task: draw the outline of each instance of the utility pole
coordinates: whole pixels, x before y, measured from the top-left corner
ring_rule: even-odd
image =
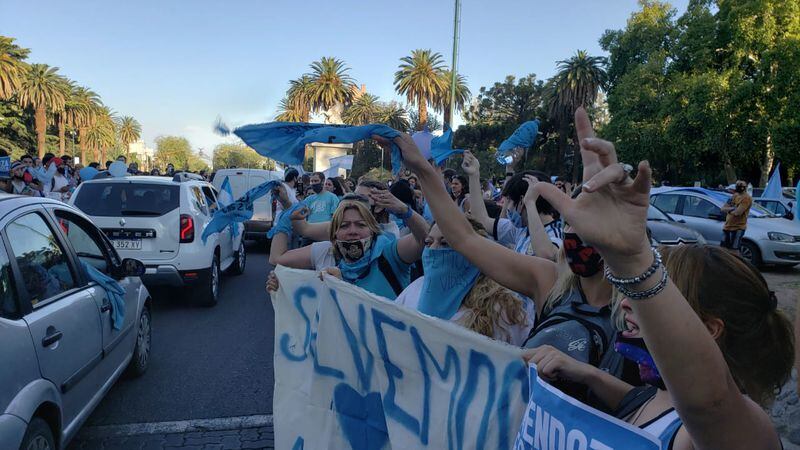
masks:
[[[454,22],[453,39],[453,47],[452,60],[451,75],[450,98],[450,122],[449,125],[452,130],[455,119],[455,100],[457,76],[457,65],[459,41],[460,27],[461,0],[455,0]]]

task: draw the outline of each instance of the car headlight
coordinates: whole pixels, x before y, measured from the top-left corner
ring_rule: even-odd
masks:
[[[779,232],[768,232],[767,234],[769,239],[773,241],[790,242],[794,242],[794,237],[788,234],[783,233]]]

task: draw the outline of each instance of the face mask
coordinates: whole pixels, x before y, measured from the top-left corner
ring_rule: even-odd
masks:
[[[314,183],[316,184],[312,184],[311,186],[314,192],[318,194],[322,192],[323,188],[323,185],[320,183]]]
[[[337,248],[346,260],[355,261],[360,260],[370,249],[372,242],[372,237],[348,241],[337,240],[336,242]]]
[[[507,210],[507,216],[514,226],[518,228],[522,228],[523,227],[522,218],[521,214],[514,208],[511,208]]]
[[[441,248],[433,249],[426,247],[422,254],[422,262],[425,275],[417,309],[421,312],[441,319],[448,320],[457,312],[465,297],[473,286],[480,272],[478,268],[473,265],[461,254],[450,248]]]
[[[649,352],[643,338],[627,338],[618,333],[615,345],[615,351],[625,358],[638,364],[640,377],[645,383],[663,390],[667,389],[653,359]]]
[[[563,246],[570,269],[575,274],[582,277],[591,277],[600,271],[603,267],[603,259],[594,247],[584,245],[582,241],[578,235],[574,233],[564,233]]]
[[[745,191],[746,189],[746,187],[744,186],[737,186],[735,190],[736,192],[741,193]]]

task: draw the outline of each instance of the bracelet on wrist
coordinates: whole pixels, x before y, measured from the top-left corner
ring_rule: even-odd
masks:
[[[620,293],[631,301],[637,301],[646,300],[654,297],[661,293],[666,288],[669,279],[667,270],[664,266],[660,266],[662,269],[662,274],[658,283],[651,287],[642,291],[634,291],[623,285],[614,285]]]
[[[604,271],[607,280],[612,284],[616,286],[628,286],[642,283],[653,275],[662,264],[662,259],[658,250],[654,246],[652,249],[654,260],[650,267],[644,272],[637,276],[629,278],[622,278],[614,276],[607,264]]]

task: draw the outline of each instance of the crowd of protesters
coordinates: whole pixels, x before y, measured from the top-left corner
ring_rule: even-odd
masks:
[[[481,180],[478,160],[467,151],[463,156],[461,175],[427,160],[409,135],[402,134],[392,142],[374,136],[387,150],[392,143],[401,149],[405,170],[388,185],[374,180],[326,179],[320,172],[305,176],[287,170],[285,183],[277,189],[281,212],[271,245],[270,263],[325,272],[379,296],[503,342],[525,348],[525,359],[536,366],[541,376],[572,397],[645,430],[673,449],[781,449],[781,441],[764,409],[788,379],[795,358],[793,330],[760,272],[727,247],[704,245],[653,248],[645,230],[652,174],[646,160],[634,167],[618,161],[613,144],[596,137],[585,111],[579,108],[574,117],[583,165],[583,183],[577,186],[539,171],[515,171],[512,163],[504,180]],[[726,211],[726,244],[734,249],[751,201],[739,190]],[[279,289],[280,281],[273,271],[266,282],[268,291]]]

